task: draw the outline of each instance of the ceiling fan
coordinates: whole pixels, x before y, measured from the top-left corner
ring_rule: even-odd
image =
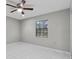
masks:
[[[22,10],[33,10],[33,8],[25,8],[24,5],[26,2],[25,0],[22,0],[20,4],[19,2],[16,6],[9,4],[5,4],[8,6],[10,6],[17,9],[12,10],[10,13],[12,13],[16,11],[17,11],[21,12],[22,15],[24,15],[24,11]]]

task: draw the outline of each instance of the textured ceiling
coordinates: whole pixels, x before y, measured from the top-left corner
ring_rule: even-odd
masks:
[[[7,8],[6,12],[7,16],[18,19],[18,20],[22,20],[23,19],[32,17],[45,14],[52,12],[58,11],[64,9],[70,8],[70,6],[71,0],[26,0],[26,4],[30,4],[29,5],[31,4],[32,5],[28,7],[34,7],[33,8],[35,9],[32,11],[26,11],[28,10],[24,11],[25,13],[25,14],[23,17],[22,14],[16,11],[17,12],[11,13],[9,12],[12,10],[13,10],[15,9],[9,6],[6,6],[6,10]],[[22,0],[7,0],[7,3],[14,5],[15,5],[21,1]],[[25,6],[27,7],[29,6],[27,5]]]

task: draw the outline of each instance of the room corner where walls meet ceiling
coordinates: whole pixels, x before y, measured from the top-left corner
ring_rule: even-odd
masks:
[[[65,9],[70,8],[71,2],[70,4],[71,0],[26,0],[26,3],[33,6],[29,6],[34,8],[34,10],[32,11],[26,10],[24,11],[25,13],[23,17],[22,14],[16,11],[17,12],[11,13],[9,12],[15,9],[14,8],[7,6],[6,7],[6,16],[13,18],[15,18],[19,20],[22,20],[23,19],[32,17],[41,15],[49,13],[54,12]],[[15,5],[21,1],[22,0],[7,0],[6,3],[11,3],[9,4]],[[25,6],[29,7],[27,5]]]

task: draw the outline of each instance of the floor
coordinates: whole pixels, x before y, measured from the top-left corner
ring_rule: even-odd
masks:
[[[19,42],[15,43],[7,44],[7,50],[6,59],[71,59],[70,54],[65,53],[61,52],[58,52],[53,49],[39,46],[31,44]]]

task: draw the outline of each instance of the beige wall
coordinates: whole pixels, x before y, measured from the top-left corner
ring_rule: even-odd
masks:
[[[61,50],[64,50],[70,52],[71,48],[70,45],[71,47],[70,43],[71,39],[70,41],[70,29],[71,31],[70,27],[71,29],[70,24],[70,10],[68,9],[60,11],[57,12],[51,13],[45,15],[33,17],[33,18],[26,19],[19,21],[21,20],[17,20],[12,18],[6,17],[6,33],[7,31],[6,35],[6,39],[7,43],[19,41],[28,42],[26,43],[31,43],[44,46],[53,48]],[[36,34],[35,30],[36,26],[35,28],[35,21],[40,20],[45,20],[43,19],[48,19],[48,38],[38,38],[34,35],[36,35],[35,32]]]
[[[8,43],[18,41],[20,40],[20,22],[18,20],[8,17],[6,17],[6,42]]]
[[[31,43],[40,45],[49,47],[62,50],[69,51],[70,51],[70,11],[71,10],[68,9],[64,10],[52,13],[44,15],[31,18],[27,19],[21,21],[21,26],[22,28],[21,27],[22,35],[22,41]],[[35,25],[35,21],[38,20],[43,20],[44,19],[48,19],[48,38],[37,38],[35,35],[36,31],[35,33],[35,27],[36,29]]]

